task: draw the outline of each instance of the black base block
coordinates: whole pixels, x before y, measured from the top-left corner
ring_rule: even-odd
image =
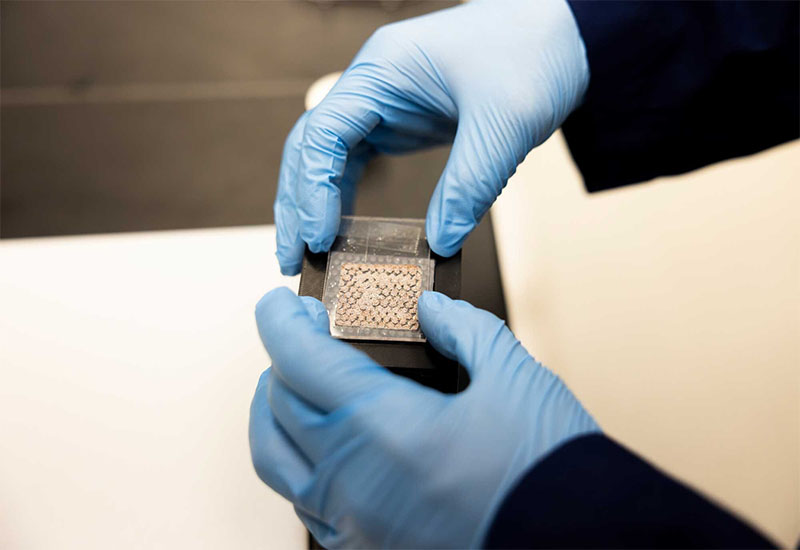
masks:
[[[393,372],[445,393],[455,393],[465,388],[468,384],[468,376],[465,370],[454,361],[447,358],[435,350],[429,343],[413,342],[347,340],[351,345],[366,353],[379,364],[388,368]],[[298,294],[322,299],[327,261],[327,253],[313,254],[307,248],[304,257]],[[434,290],[456,299],[460,297],[461,289],[461,251],[452,257],[446,258],[431,254],[435,261]]]

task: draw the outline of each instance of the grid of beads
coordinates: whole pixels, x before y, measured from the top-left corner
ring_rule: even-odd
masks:
[[[418,330],[417,302],[421,292],[422,274],[420,266],[410,265],[344,263],[341,267],[339,287],[336,306],[335,325],[341,326],[398,330]]]

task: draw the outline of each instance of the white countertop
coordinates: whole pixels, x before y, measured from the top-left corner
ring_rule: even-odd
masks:
[[[304,548],[304,531],[289,505],[258,480],[250,463],[247,441],[248,407],[258,376],[269,363],[255,330],[252,307],[265,291],[281,284],[297,285],[278,274],[272,226],[2,241],[0,251],[0,548]],[[559,137],[537,150],[521,168],[495,210],[496,231],[510,320],[527,349],[562,375],[601,424],[612,435],[746,517],[789,546],[800,530],[800,348],[800,232],[797,219],[799,150],[796,143],[744,161],[735,161],[669,182],[586,197]]]
[[[282,284],[295,285],[296,280],[280,276],[274,256],[274,227],[241,228],[5,241],[0,244],[0,442],[0,546],[4,548],[305,548],[305,533],[291,506],[259,481],[250,462],[247,435],[249,402],[260,374],[269,364],[256,332],[252,309],[264,291]]]

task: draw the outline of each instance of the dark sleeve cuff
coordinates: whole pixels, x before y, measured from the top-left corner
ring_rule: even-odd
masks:
[[[652,2],[612,1],[600,2],[569,0],[585,44],[591,73],[590,83],[582,106],[569,117],[563,127],[570,150],[589,191],[596,191],[685,172],[725,159],[749,154],[800,137],[800,40],[798,36],[799,2]]]
[[[485,543],[487,548],[774,548],[773,544],[749,526],[686,487],[663,474],[618,444],[602,435],[589,435],[575,439],[556,450],[531,469],[505,499],[491,525]]]

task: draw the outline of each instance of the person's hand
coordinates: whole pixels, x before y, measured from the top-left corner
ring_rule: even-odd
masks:
[[[588,84],[589,72],[583,42],[566,0],[475,0],[460,6],[382,27],[367,41],[344,74],[322,102],[301,117],[287,139],[284,150],[275,209],[278,260],[284,275],[299,273],[305,243],[314,252],[327,251],[334,240],[342,213],[351,211],[356,184],[370,155],[375,152],[400,153],[453,142],[451,155],[432,195],[426,221],[428,241],[433,251],[446,257],[454,254],[487,211],[527,153],[553,133],[580,102]]]
[[[489,313],[435,292],[425,292],[419,302],[419,321],[430,343],[443,354],[456,359],[470,372],[470,386],[460,394],[446,395],[391,373],[348,344],[329,336],[329,321],[322,303],[310,297],[299,298],[284,287],[268,293],[257,305],[256,316],[260,335],[273,363],[259,381],[251,407],[250,440],[253,463],[262,480],[293,503],[298,514],[315,537],[326,547],[470,547],[480,545],[501,501],[524,472],[551,451],[571,438],[600,429],[560,379],[530,356],[501,320]]]

